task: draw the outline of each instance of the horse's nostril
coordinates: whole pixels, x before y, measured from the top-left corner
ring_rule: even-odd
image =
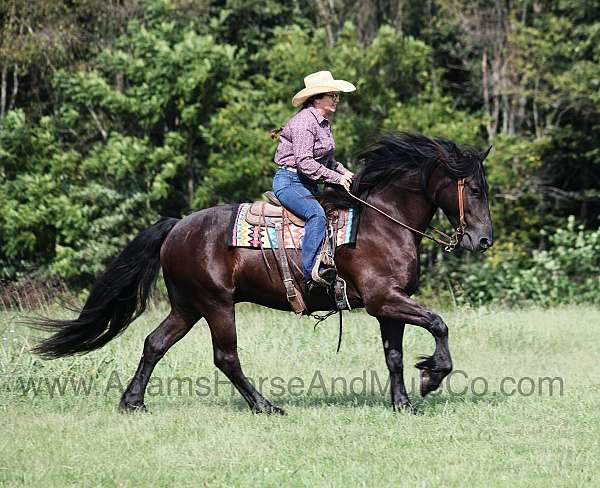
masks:
[[[481,238],[480,237],[479,246],[481,250],[485,250],[492,246],[492,241],[485,237]]]

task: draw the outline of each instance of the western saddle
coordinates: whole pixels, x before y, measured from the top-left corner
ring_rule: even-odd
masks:
[[[263,194],[268,201],[261,201],[253,202],[245,217],[248,224],[275,228],[277,239],[277,248],[271,247],[277,258],[286,291],[287,298],[294,312],[298,314],[308,313],[301,291],[301,287],[297,286],[290,270],[289,260],[284,243],[284,234],[289,231],[290,223],[303,228],[305,224],[303,219],[284,208],[272,191],[268,191]],[[328,223],[328,232],[316,262],[315,269],[321,264],[335,268],[334,256],[338,228],[345,223],[343,214],[334,209],[327,213]],[[339,277],[333,286],[325,282],[321,283],[327,287],[331,287],[335,295],[334,299],[339,310],[349,308],[345,294],[345,282]],[[264,249],[260,247],[268,269],[271,269],[264,253]],[[302,271],[292,259],[292,263],[298,271],[302,275]],[[266,238],[270,239],[268,231]],[[313,271],[313,280],[316,275]],[[338,290],[343,287],[342,292]]]
[[[267,198],[268,202],[257,201],[253,203],[246,215],[246,221],[252,225],[265,225],[271,227],[275,227],[276,223],[281,223],[284,219],[288,219],[292,223],[303,228],[305,223],[303,219],[285,209],[272,191],[268,191],[263,194]]]

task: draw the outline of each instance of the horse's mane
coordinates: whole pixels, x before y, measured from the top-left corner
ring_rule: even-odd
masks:
[[[425,189],[435,168],[440,164],[455,179],[466,178],[474,175],[485,183],[485,175],[482,163],[484,156],[480,151],[466,146],[461,147],[452,141],[439,138],[430,138],[418,133],[390,132],[379,136],[359,153],[359,160],[363,166],[354,179],[351,192],[356,195],[362,195],[376,188],[385,186],[393,182],[408,190],[419,191]],[[352,206],[356,203],[344,196],[344,191],[325,191],[322,200],[323,204],[332,204],[338,206]]]

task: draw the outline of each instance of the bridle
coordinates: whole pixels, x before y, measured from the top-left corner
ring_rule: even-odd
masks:
[[[434,227],[430,227],[432,231],[442,237],[438,237],[420,231],[404,223],[399,221],[383,211],[354,195],[348,189],[346,191],[348,195],[357,201],[383,215],[399,225],[434,242],[443,247],[446,252],[453,252],[461,241],[465,233],[466,225],[464,203],[464,195],[465,179],[461,178],[457,180],[458,207],[459,213],[459,226],[455,229],[454,233],[450,235]]]

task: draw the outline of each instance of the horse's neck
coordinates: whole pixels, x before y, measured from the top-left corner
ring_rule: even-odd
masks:
[[[390,185],[385,190],[374,193],[367,199],[368,203],[376,207],[395,219],[422,232],[425,232],[435,214],[436,208],[423,191],[410,191],[396,187],[395,185]],[[386,217],[380,214],[376,213],[372,223],[374,228],[379,229],[377,232],[381,232],[384,239],[390,232],[395,232],[403,230],[410,233],[414,236],[417,246],[421,240],[421,236],[403,228]]]

